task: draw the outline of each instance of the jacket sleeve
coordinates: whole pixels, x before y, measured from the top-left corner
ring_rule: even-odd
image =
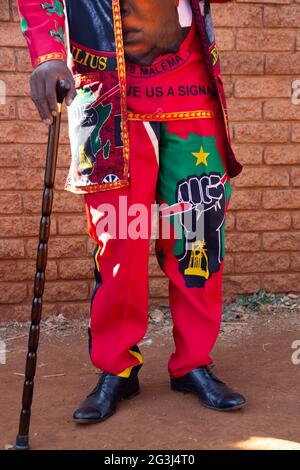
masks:
[[[66,49],[64,43],[65,21],[64,7],[63,0],[49,0],[44,2],[40,0],[17,0],[22,32],[27,41],[33,67],[36,67],[45,61],[57,59],[66,60],[67,56]]]

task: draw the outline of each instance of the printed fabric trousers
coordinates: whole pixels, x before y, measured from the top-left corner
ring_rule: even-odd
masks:
[[[219,333],[222,310],[222,274],[224,259],[224,231],[225,217],[231,193],[230,180],[227,176],[225,159],[226,135],[222,118],[216,117],[161,122],[129,121],[130,149],[130,186],[115,190],[84,195],[90,235],[97,244],[95,252],[95,271],[96,283],[91,302],[90,343],[91,358],[94,365],[104,371],[125,377],[129,376],[133,367],[144,361],[137,345],[145,335],[148,321],[148,266],[152,213],[151,206],[156,202],[161,206],[158,235],[156,242],[156,254],[160,266],[169,280],[169,300],[172,317],[175,348],[168,362],[168,369],[171,376],[176,378],[184,375],[194,368],[211,364],[210,354]]]

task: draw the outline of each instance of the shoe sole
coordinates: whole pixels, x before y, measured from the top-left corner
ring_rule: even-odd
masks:
[[[115,414],[115,412],[114,412],[101,419],[92,419],[94,420],[88,419],[77,419],[73,418],[73,421],[77,424],[92,424],[101,423],[105,421]]]
[[[88,419],[77,419],[73,418],[73,421],[78,424],[95,424],[104,422],[116,413],[116,411],[113,412],[103,418],[97,419],[92,419],[94,420]],[[125,400],[130,400],[140,394],[140,390],[136,391],[127,396],[122,396],[120,400],[120,401]]]
[[[240,405],[236,405],[232,407],[224,409],[219,408],[211,406],[202,401],[199,397],[197,393],[189,390],[185,390],[179,389],[176,388],[171,385],[171,390],[176,392],[181,393],[187,394],[190,393],[198,397],[199,400],[202,405],[203,406],[207,408],[215,411],[224,412],[228,412],[238,410],[242,408],[246,405],[246,402]]]

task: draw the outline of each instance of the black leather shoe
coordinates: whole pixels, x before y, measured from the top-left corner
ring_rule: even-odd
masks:
[[[193,393],[197,395],[202,403],[205,407],[219,411],[230,411],[242,408],[246,403],[246,399],[240,394],[232,390],[224,383],[216,377],[208,366],[202,366],[191,371],[187,374],[179,378],[171,378],[171,386],[172,390],[185,393]]]
[[[141,366],[137,366],[132,369],[131,376],[127,378],[120,377],[109,373],[102,373],[96,387],[80,405],[78,409],[74,413],[73,418],[76,423],[83,424],[96,423],[104,421],[116,412],[118,402],[122,399],[130,399],[139,394],[140,388],[137,373]]]

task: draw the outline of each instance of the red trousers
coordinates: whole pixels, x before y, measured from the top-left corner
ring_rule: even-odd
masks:
[[[96,283],[91,306],[91,356],[93,364],[98,368],[117,375],[128,377],[133,366],[143,363],[137,344],[146,334],[148,315],[148,262],[152,212],[151,205],[157,200],[162,206],[160,222],[162,226],[169,227],[169,235],[160,231],[156,244],[156,253],[160,266],[169,279],[169,302],[174,326],[173,330],[175,349],[169,360],[168,367],[171,376],[180,377],[194,368],[211,363],[210,353],[218,335],[222,311],[222,274],[224,255],[224,230],[225,216],[230,196],[230,182],[226,175],[225,158],[225,132],[221,118],[164,122],[130,122],[131,157],[130,161],[131,183],[127,188],[85,195],[85,200],[90,234],[97,244],[95,252],[95,267]]]

